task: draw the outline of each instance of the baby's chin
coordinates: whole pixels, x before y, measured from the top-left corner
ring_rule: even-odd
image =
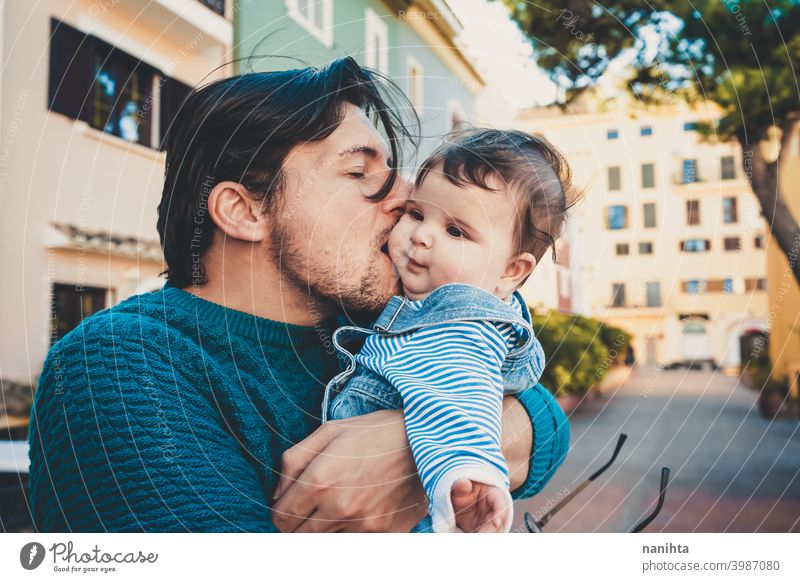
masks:
[[[415,289],[409,286],[403,285],[402,287],[404,296],[409,299],[414,301],[423,300],[429,296],[433,289],[423,290]]]

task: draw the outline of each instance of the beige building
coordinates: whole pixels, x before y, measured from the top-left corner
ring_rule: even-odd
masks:
[[[114,0],[77,0],[73,2],[47,0],[40,2],[7,2],[0,5],[0,43],[3,65],[0,81],[0,123],[3,143],[0,159],[0,271],[3,277],[0,307],[0,379],[26,384],[35,383],[49,346],[87,315],[114,304],[135,293],[162,285],[157,278],[162,266],[156,230],[156,210],[163,184],[164,156],[158,145],[188,88],[206,78],[212,79],[232,73],[228,67],[208,73],[231,59],[233,38],[232,2],[223,0]]]
[[[586,189],[586,197],[573,218],[576,233],[571,242],[577,267],[573,311],[602,319],[630,330],[638,362],[663,365],[691,361],[707,361],[732,368],[740,363],[740,339],[768,329],[766,281],[765,225],[742,170],[740,147],[732,144],[702,143],[695,124],[718,117],[713,107],[691,109],[679,103],[648,112],[619,98],[605,102],[589,94],[566,113],[556,107],[530,109],[521,114],[519,124],[530,131],[540,131],[564,151],[573,166],[577,183]]]

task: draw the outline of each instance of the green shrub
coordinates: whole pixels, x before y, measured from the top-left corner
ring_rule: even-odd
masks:
[[[611,368],[623,361],[630,344],[631,336],[627,331],[605,324],[599,320],[578,315],[567,315],[552,311],[542,315],[532,314],[533,328],[544,349],[547,361],[541,383],[555,394],[583,394],[601,382]]]
[[[773,368],[766,350],[761,350],[757,356],[744,362],[751,375],[753,383],[753,387],[757,390],[768,392],[777,392],[784,396],[788,394],[789,388],[788,381],[784,378],[778,378],[773,375]]]

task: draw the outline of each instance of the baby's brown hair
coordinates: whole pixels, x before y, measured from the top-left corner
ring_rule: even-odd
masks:
[[[582,193],[573,185],[570,166],[560,151],[541,135],[533,135],[518,130],[468,129],[449,134],[441,145],[423,162],[416,179],[416,188],[420,187],[430,171],[441,171],[450,182],[459,187],[474,185],[489,191],[497,191],[486,182],[491,175],[499,178],[503,185],[518,196],[518,218],[514,226],[514,236],[518,252],[529,252],[539,261],[549,247],[553,247],[553,257],[555,261],[555,241],[562,233],[568,210],[579,201]]]

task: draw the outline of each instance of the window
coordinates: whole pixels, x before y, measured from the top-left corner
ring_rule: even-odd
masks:
[[[608,169],[608,189],[611,191],[616,191],[621,189],[621,168],[618,166],[609,166]]]
[[[625,306],[625,283],[613,283],[612,286],[612,306],[616,307],[620,307]]]
[[[150,130],[151,118],[149,106],[155,70],[147,66],[143,66],[134,58],[100,41],[96,41],[94,55],[95,73],[92,100],[92,114],[90,123],[93,127],[126,140],[150,146],[151,139]]]
[[[657,226],[656,211],[656,203],[643,203],[644,227],[647,228],[654,228]]]
[[[765,238],[763,234],[760,234],[755,236],[754,241],[754,247],[757,249],[761,249],[765,248]]]
[[[660,282],[656,281],[646,282],[646,303],[647,307],[657,307],[661,306],[660,287]]]
[[[697,160],[693,159],[684,159],[682,165],[682,183],[685,184],[697,182],[699,181],[697,171]]]
[[[685,122],[683,126],[683,130],[686,131],[696,131],[698,128],[698,123],[696,122]]]
[[[617,129],[611,129],[607,130],[607,139],[610,140],[614,140],[619,138],[619,133]]]
[[[642,177],[642,188],[652,188],[655,186],[654,169],[654,163],[646,163],[641,165]]]
[[[704,252],[710,250],[711,247],[710,240],[706,239],[689,239],[681,242],[680,246],[680,250],[684,252]]]
[[[733,294],[734,292],[734,282],[732,278],[726,278],[723,282],[723,289],[724,293],[729,294]]]
[[[686,200],[687,221],[687,225],[696,225],[700,224],[700,215],[699,200]]]
[[[724,251],[737,251],[741,250],[741,241],[740,237],[724,237]]]
[[[381,71],[383,74],[388,74],[389,67],[388,63],[389,57],[388,43],[389,36],[387,23],[377,15],[375,11],[368,7],[365,10],[365,66]]]
[[[171,78],[166,77],[162,77],[160,85],[160,149],[164,149],[166,135],[173,121],[180,110],[183,103],[191,91],[191,87],[181,82]]]
[[[627,243],[617,243],[616,246],[616,255],[628,255],[629,253],[629,244]]]
[[[152,147],[158,146],[190,88],[176,80],[162,75],[153,67],[93,36],[85,34],[55,19],[51,19],[51,34],[48,93],[48,108],[52,111],[86,123],[99,130],[129,141]],[[154,84],[158,76],[159,91],[154,91]],[[157,95],[159,107],[154,107],[152,101]],[[161,111],[157,118],[153,114],[154,109]]]
[[[51,338],[54,343],[62,338],[69,332],[78,326],[83,319],[101,310],[106,308],[107,289],[63,284],[54,284],[51,317]]]
[[[219,15],[225,17],[225,0],[200,0],[202,4],[203,4],[210,9]]]
[[[623,205],[613,205],[608,207],[607,212],[607,229],[612,230],[627,229],[627,207]]]
[[[722,156],[721,159],[721,176],[720,176],[722,180],[730,180],[736,178],[735,163],[734,156]]]
[[[639,254],[644,255],[648,255],[653,253],[653,242],[639,242]]]
[[[723,223],[728,224],[732,224],[738,222],[737,201],[735,197],[726,197],[722,199],[723,219]]]
[[[408,89],[407,94],[418,115],[422,115],[424,106],[423,75],[422,65],[412,55],[407,55],[407,77]]]
[[[286,7],[289,15],[294,21],[325,46],[330,48],[333,43],[333,0],[285,0]]]
[[[704,293],[707,289],[707,280],[699,279],[685,281],[682,286],[685,293],[693,294]]]
[[[642,126],[640,129],[640,136],[651,136],[653,135],[653,131],[652,126]]]

